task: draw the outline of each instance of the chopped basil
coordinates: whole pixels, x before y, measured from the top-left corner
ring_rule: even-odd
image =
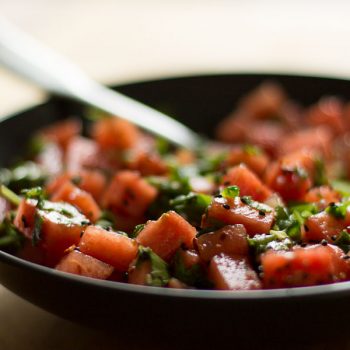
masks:
[[[45,199],[45,195],[43,190],[42,188],[38,186],[39,187],[33,187],[29,189],[24,189],[20,192],[23,194],[24,194],[26,199],[36,199],[39,203],[39,201],[43,201]]]
[[[350,249],[350,235],[346,230],[342,230],[334,242],[334,244],[341,248],[345,253],[348,253]]]
[[[270,249],[275,250],[288,250],[292,247],[293,243],[291,239],[287,233],[283,231],[279,231],[271,230],[269,234],[258,234],[251,238],[248,237],[248,243],[255,255],[261,254]]]
[[[264,213],[268,213],[272,211],[272,208],[267,205],[253,200],[251,196],[243,196],[242,195],[241,200],[244,204],[246,204],[255,209],[259,210],[259,212]]]
[[[184,174],[177,173],[173,175],[171,179],[167,179],[163,177],[152,176],[147,178],[147,180],[150,184],[158,189],[158,195],[154,202],[150,206],[147,211],[148,215],[152,218],[158,218],[162,213],[167,211],[171,209],[170,201],[180,195],[187,195],[190,191],[190,186],[188,177],[183,176]]]
[[[239,196],[240,192],[240,190],[238,186],[229,186],[220,191],[220,193],[223,197],[227,199],[229,198],[233,198]]]
[[[217,172],[220,168],[221,164],[224,162],[227,157],[227,152],[222,152],[212,156],[204,155],[198,159],[198,172],[200,175],[204,175],[211,174]]]
[[[189,194],[185,195],[181,195],[173,199],[169,202],[171,208],[184,217],[193,224],[198,226],[200,224],[202,216],[212,201],[212,197],[208,195],[190,192]]]
[[[298,241],[300,240],[301,228],[304,224],[305,220],[310,216],[317,213],[317,207],[313,204],[305,203],[301,203],[288,208],[280,206],[275,207],[276,218],[274,228],[276,230],[285,231],[292,240]]]
[[[328,207],[325,209],[326,211],[327,212],[333,216],[338,219],[344,219],[346,215],[347,211],[348,206],[349,208],[350,202],[350,201],[347,200],[347,201],[335,203],[330,203]]]
[[[136,225],[133,231],[129,236],[131,237],[129,238],[136,238],[140,232],[144,229],[145,225],[146,224],[138,224],[140,225]]]
[[[173,269],[173,275],[178,279],[188,285],[200,288],[210,288],[213,286],[206,277],[205,272],[202,266],[198,264],[193,264],[190,268],[186,268],[180,253],[179,250],[175,255],[174,259],[172,263]]]
[[[24,237],[17,229],[13,224],[12,222],[12,218],[9,217],[4,219],[4,220],[0,225],[0,248],[7,251],[14,252],[21,248],[24,242]]]
[[[167,285],[169,281],[170,277],[168,270],[168,264],[156,254],[148,247],[139,246],[137,262],[136,263],[136,269],[140,263],[144,261],[150,261],[151,265],[151,271],[148,275],[146,281],[147,285],[161,287]]]

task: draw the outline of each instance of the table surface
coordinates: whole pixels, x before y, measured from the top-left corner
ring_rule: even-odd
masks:
[[[139,1],[91,0],[0,0],[1,14],[9,19],[50,46],[68,56],[93,77],[105,83],[126,82],[157,77],[192,74],[205,72],[250,71],[295,72],[310,74],[350,77],[350,61],[348,57],[350,50],[350,23],[348,19],[350,3],[346,1],[308,1],[296,0],[292,2],[269,1],[189,0],[166,1],[156,0]],[[58,318],[27,303],[0,286],[0,348],[5,350],[38,349],[99,349],[113,347],[117,349],[140,349],[140,341],[108,337],[103,332],[93,331]],[[47,96],[38,89],[0,68],[0,116],[17,111],[44,100]],[[319,349],[335,349],[331,344],[321,344],[313,347]],[[144,348],[161,349],[165,346],[145,343]],[[347,345],[343,344],[338,348],[345,349]]]

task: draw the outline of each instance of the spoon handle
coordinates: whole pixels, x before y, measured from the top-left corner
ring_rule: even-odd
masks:
[[[200,143],[200,137],[193,131],[177,121],[162,113],[133,99],[112,90],[91,79],[87,75],[71,62],[22,31],[4,19],[0,17],[0,62],[20,75],[37,84],[49,92],[78,100],[129,121],[150,132],[164,138],[177,145],[190,149],[196,149]]]

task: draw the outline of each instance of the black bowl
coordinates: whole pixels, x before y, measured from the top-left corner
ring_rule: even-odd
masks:
[[[244,341],[255,345],[266,339],[272,339],[289,342],[297,337],[301,342],[314,339],[339,338],[346,336],[347,320],[350,310],[350,282],[303,288],[238,292],[227,292],[192,290],[177,290],[138,286],[86,278],[63,273],[25,261],[0,251],[0,280],[5,287],[31,302],[61,317],[92,326],[113,329],[114,333],[140,337],[145,333],[157,337],[172,337],[174,341],[192,343],[223,340],[233,342]],[[210,134],[218,120],[230,112],[240,97],[263,81],[272,80],[279,82],[293,98],[306,105],[314,102],[323,95],[334,94],[350,100],[350,81],[337,79],[297,76],[252,74],[225,75],[186,77],[136,83],[117,87],[119,91],[168,113],[201,133]],[[41,126],[69,115],[82,115],[85,107],[74,102],[54,97],[46,103],[3,120],[0,124],[0,164],[6,164],[23,150],[30,135]]]

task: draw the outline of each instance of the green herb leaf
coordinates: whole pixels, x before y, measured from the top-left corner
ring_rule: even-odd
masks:
[[[217,154],[212,156],[208,156],[208,155],[203,153],[199,159],[198,160],[198,173],[201,175],[213,174],[219,170],[222,163],[226,160],[228,153],[226,152],[221,152]]]
[[[26,199],[33,199],[37,200],[37,204],[36,207],[40,209],[42,208],[44,199],[45,199],[45,195],[43,189],[40,187],[32,187],[34,188],[26,189],[22,190],[21,193],[25,195]]]
[[[338,236],[336,240],[335,239],[334,244],[341,248],[345,253],[348,253],[350,249],[350,234],[345,230],[343,230]]]
[[[32,237],[32,244],[33,246],[37,246],[39,242],[40,242],[42,238],[41,236],[41,232],[43,221],[43,220],[42,216],[37,213],[36,213],[34,221],[34,227]]]
[[[199,225],[201,221],[202,216],[205,212],[212,201],[212,197],[208,195],[190,192],[189,194],[185,195],[181,195],[177,197],[169,202],[171,208],[184,217],[194,225]]]
[[[115,219],[115,217],[113,213],[109,211],[105,210],[106,211],[103,211],[100,217],[96,222],[95,225],[98,226],[102,227],[103,229],[107,230],[111,228],[114,229],[116,224]]]
[[[240,193],[240,190],[238,186],[229,186],[220,191],[220,193],[223,197],[227,199],[230,198],[238,197]]]
[[[248,237],[248,242],[249,246],[252,250],[256,256],[258,256],[263,253],[270,249],[277,250],[289,250],[293,245],[292,241],[287,233],[283,231],[279,231],[271,230],[269,234],[262,234],[256,235],[252,238]]]
[[[342,202],[328,204],[330,205],[324,210],[333,216],[338,219],[344,219],[346,215],[347,211],[348,206],[349,208],[350,202],[350,201],[346,201]]]
[[[178,279],[188,285],[200,288],[210,288],[213,286],[206,277],[205,271],[201,265],[195,264],[189,268],[185,267],[183,260],[179,251],[175,255],[173,262],[173,275]]]
[[[241,199],[242,202],[246,204],[255,209],[259,210],[259,212],[263,213],[267,213],[272,212],[272,208],[267,205],[254,200],[253,200],[251,196],[242,196]]]
[[[152,268],[150,273],[147,277],[147,284],[151,286],[156,286],[161,287],[167,285],[169,281],[170,277],[168,270],[168,264],[156,254],[148,247],[139,246],[138,257],[136,264],[136,268],[142,261],[147,261],[149,260],[151,264],[151,268]]]
[[[275,209],[276,216],[275,217],[275,221],[274,230],[285,231],[292,240],[296,241],[300,241],[301,228],[304,224],[305,220],[310,216],[316,214],[318,210],[314,204],[306,203],[302,203],[286,208],[278,205]]]
[[[17,229],[13,224],[12,222],[12,218],[8,217],[4,219],[4,220],[0,225],[0,248],[3,250],[11,252],[15,252],[23,246],[24,241],[24,237]]]
[[[179,174],[172,176],[172,179],[168,179],[163,177],[152,176],[147,178],[147,180],[150,184],[158,189],[158,195],[154,202],[150,206],[147,211],[148,216],[151,218],[158,218],[162,213],[167,211],[171,209],[170,200],[171,200],[180,195],[187,195],[190,191],[189,179],[186,177],[182,177]]]
[[[131,238],[136,238],[140,232],[144,229],[145,225],[146,224],[138,224],[140,225],[136,225],[133,231],[129,236]]]

